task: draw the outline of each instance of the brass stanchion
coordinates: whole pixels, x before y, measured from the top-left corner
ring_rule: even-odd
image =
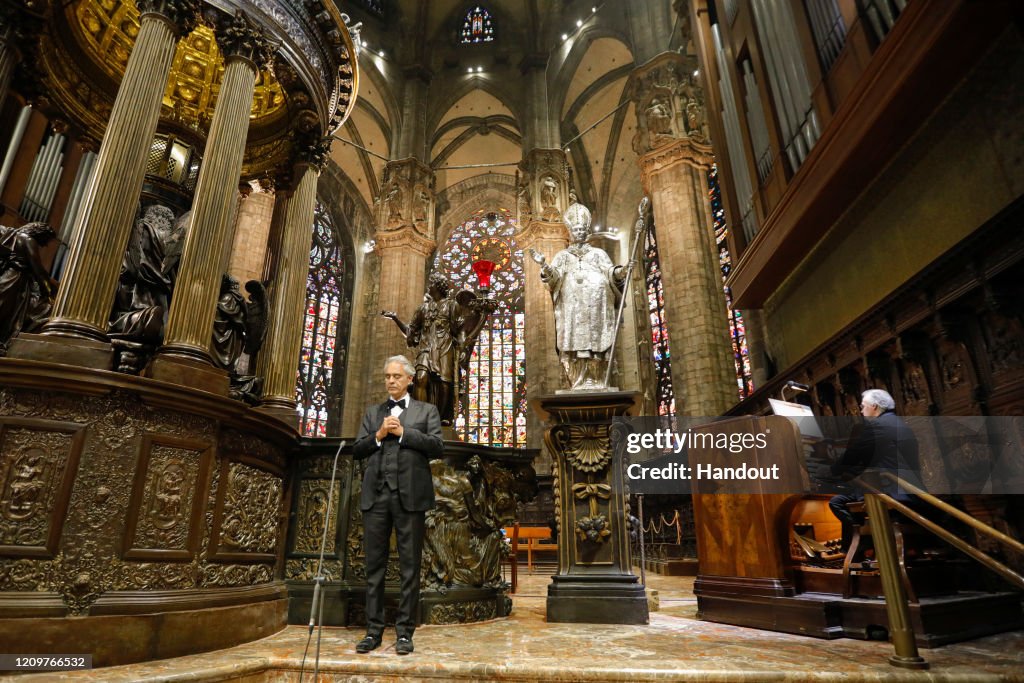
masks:
[[[890,629],[890,636],[896,653],[889,658],[890,665],[917,670],[928,668],[928,663],[918,653],[905,590],[900,578],[897,563],[895,542],[886,507],[877,494],[865,494],[865,501],[880,570]]]

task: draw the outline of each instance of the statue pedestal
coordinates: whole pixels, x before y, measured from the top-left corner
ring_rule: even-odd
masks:
[[[650,620],[644,587],[632,572],[628,539],[626,490],[621,456],[613,453],[611,445],[612,418],[629,415],[638,403],[639,392],[609,392],[563,393],[538,397],[532,404],[546,425],[545,442],[556,459],[555,488],[559,534],[558,571],[548,588],[547,617],[548,622],[646,624]]]

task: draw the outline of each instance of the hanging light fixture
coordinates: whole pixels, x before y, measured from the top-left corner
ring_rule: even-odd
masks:
[[[474,262],[472,265],[473,270],[477,276],[479,284],[479,288],[483,291],[490,291],[490,286],[491,276],[496,266],[495,262],[483,259]]]

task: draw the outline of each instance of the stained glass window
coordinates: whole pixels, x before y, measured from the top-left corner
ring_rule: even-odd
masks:
[[[495,27],[493,19],[488,10],[477,4],[466,13],[461,32],[461,44],[473,44],[487,42],[493,42],[495,38]]]
[[[648,222],[644,245],[644,261],[653,356],[657,385],[657,415],[670,416],[675,414],[675,405],[671,374],[669,339],[664,302],[664,293],[655,230],[655,224],[653,218]]]
[[[322,437],[328,436],[328,418],[335,417],[339,407],[336,400],[339,393],[334,387],[335,375],[340,371],[344,359],[336,356],[342,329],[347,327],[347,307],[344,301],[343,287],[345,271],[344,259],[329,212],[318,202],[315,210],[313,236],[310,252],[306,310],[304,323],[302,348],[297,376],[296,395],[300,411],[301,431],[305,436]]]
[[[472,268],[472,262],[484,259],[497,263],[491,281],[492,294],[498,306],[485,325],[470,358],[467,375],[461,380],[454,429],[465,442],[524,448],[526,442],[525,323],[523,296],[523,254],[513,238],[515,224],[508,209],[495,212],[478,211],[453,231],[446,244],[438,251],[433,268],[445,275],[455,288],[476,288],[477,280]]]
[[[745,336],[745,327],[742,313],[733,307],[730,288],[723,284],[727,307],[730,336],[736,371],[739,399],[744,399],[754,391],[748,347]],[[727,242],[728,229],[719,186],[717,165],[713,165],[708,173],[709,191],[715,234],[723,283],[731,270],[731,259]]]

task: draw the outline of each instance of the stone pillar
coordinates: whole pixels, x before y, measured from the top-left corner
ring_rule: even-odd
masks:
[[[0,106],[4,103],[14,69],[21,61],[22,55],[16,43],[17,33],[17,24],[18,16],[12,7],[5,5],[0,10]]]
[[[199,0],[139,0],[140,27],[115,100],[99,152],[92,181],[87,189],[70,248],[70,254],[53,309],[52,319],[44,326],[44,334],[105,341],[105,333],[122,257],[132,229],[132,223],[143,181],[146,160],[155,131],[171,64],[178,40],[195,26],[200,6]],[[63,362],[79,362],[75,354],[65,354]]]
[[[556,461],[554,487],[558,528],[558,571],[548,588],[546,615],[548,622],[647,624],[649,619],[645,588],[632,572],[627,523],[628,490],[624,478],[624,448],[613,448],[613,419],[634,413],[639,396],[637,392],[575,392],[541,397],[531,404],[549,426],[544,438]]]
[[[209,350],[212,326],[223,273],[225,244],[231,237],[237,194],[257,74],[261,65],[269,61],[271,52],[261,33],[239,12],[216,27],[216,38],[226,64],[204,152],[204,161],[199,175],[179,271],[168,317],[164,343],[146,372],[149,377],[198,386],[219,393],[226,393],[228,382],[226,373],[213,370]]]
[[[227,268],[228,272],[241,283],[254,279],[261,280],[266,255],[275,203],[275,196],[272,190],[266,190],[262,189],[253,192],[239,202]]]
[[[258,358],[257,374],[264,378],[264,390],[260,410],[273,415],[297,428],[299,423],[296,408],[296,376],[302,344],[303,325],[306,306],[306,291],[319,172],[328,155],[329,144],[318,141],[305,149],[294,173],[298,181],[294,191],[284,206],[280,245],[280,249],[275,258],[267,336]]]
[[[380,260],[380,286],[378,303],[381,310],[393,311],[407,324],[423,299],[428,261],[437,246],[434,237],[434,221],[433,172],[418,160],[411,158],[389,163],[385,170],[377,232],[374,237]],[[373,338],[380,343],[375,344],[369,374],[370,388],[374,387],[374,379],[380,377],[385,359],[393,355],[410,353],[404,338],[395,322],[378,316]]]
[[[663,280],[666,291],[665,306],[672,353],[672,376],[677,414],[690,416],[712,416],[721,414],[738,400],[734,364],[728,332],[725,301],[711,217],[706,209],[706,175],[713,161],[704,114],[703,92],[692,76],[697,60],[674,53],[664,53],[635,71],[628,87],[636,108],[638,123],[633,145],[638,154],[643,185],[652,202]]]
[[[396,312],[401,320],[408,323],[418,306],[422,303],[425,289],[425,276],[428,266],[427,260],[433,253],[437,243],[408,227],[396,231],[379,231],[375,236],[376,248],[380,259],[379,274],[380,285],[378,301],[380,310]],[[384,359],[400,353],[414,361],[403,335],[393,321],[378,316],[376,320],[375,341],[369,373],[369,388],[373,389],[375,379],[382,379]]]
[[[525,365],[528,401],[563,388],[561,370],[556,351],[556,335],[553,307],[549,291],[540,278],[540,266],[525,253],[529,247],[537,250],[550,261],[557,253],[568,246],[568,232],[560,214],[568,205],[568,183],[564,153],[557,149],[537,149],[528,153],[520,166],[520,184],[518,189],[517,212],[520,231],[515,237],[518,244],[524,251],[524,285],[525,345],[528,353]],[[540,419],[533,411],[527,414],[527,448],[541,450],[544,446]],[[549,474],[551,461],[545,457],[535,460],[534,466],[538,474]]]

